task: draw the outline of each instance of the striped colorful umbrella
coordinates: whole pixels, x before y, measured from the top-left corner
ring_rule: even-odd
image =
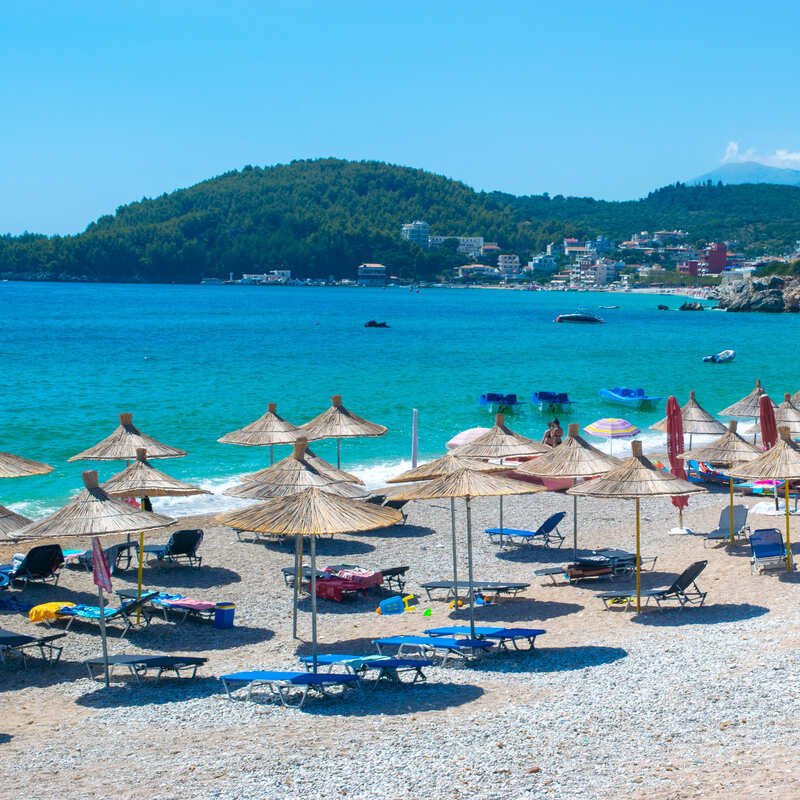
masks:
[[[618,418],[602,418],[584,427],[584,431],[591,435],[611,440],[613,449],[613,439],[631,438],[640,433],[640,429],[631,423],[624,419]]]

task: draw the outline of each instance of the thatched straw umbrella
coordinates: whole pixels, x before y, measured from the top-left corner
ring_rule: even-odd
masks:
[[[689,392],[689,399],[685,405],[681,407],[681,415],[683,423],[683,433],[689,435],[689,447],[691,448],[693,435],[720,435],[726,432],[726,426],[703,409],[697,401],[694,390]],[[667,433],[667,416],[649,427],[664,433]]]
[[[794,438],[800,437],[800,409],[797,408],[792,401],[792,397],[789,393],[785,393],[783,402],[779,404],[775,411],[775,421],[779,428],[784,427],[788,428],[791,437]]]
[[[287,497],[275,498],[258,505],[221,515],[216,519],[219,523],[235,529],[285,536],[310,537],[311,567],[312,646],[313,670],[317,670],[317,606],[316,583],[316,536],[371,530],[392,526],[401,521],[402,515],[396,510],[333,495],[318,488],[310,488]]]
[[[684,460],[693,460],[714,464],[723,464],[731,470],[734,464],[751,461],[758,457],[759,451],[742,438],[737,432],[737,420],[731,420],[725,434],[718,439],[703,447],[684,452],[679,457]],[[733,475],[732,471],[729,474],[730,544],[734,544]]]
[[[761,384],[760,379],[756,379],[756,383],[754,389],[747,395],[743,398],[722,410],[720,414],[724,416],[740,418],[751,418],[757,423],[760,416],[760,397],[766,393]],[[756,439],[756,431],[754,431],[754,444]],[[776,404],[770,400],[774,409]]]
[[[240,429],[231,432],[218,439],[217,442],[249,446],[270,446],[270,466],[274,463],[274,445],[292,444],[302,432],[298,427],[288,422],[278,415],[276,403],[269,403],[267,412],[253,422]]]
[[[179,497],[210,493],[209,491],[193,485],[182,482],[158,470],[148,462],[146,448],[139,448],[136,452],[136,459],[126,468],[103,483],[102,487],[110,496],[121,498],[141,497],[172,496]]]
[[[85,488],[60,510],[13,533],[12,539],[32,539],[52,537],[96,537],[165,527],[171,525],[175,520],[158,514],[135,510],[125,502],[112,498],[99,486],[97,471],[84,471],[82,475]],[[109,677],[104,613],[100,613],[100,621],[106,682],[108,687]],[[102,589],[98,584],[100,609],[104,607]]]
[[[791,440],[789,430],[782,426],[779,430],[780,437],[776,445],[749,462],[741,465],[732,470],[732,475],[743,478],[780,480],[784,481],[785,499],[786,557],[787,572],[792,570],[791,550],[789,506],[789,482],[800,478],[800,447]]]
[[[363,481],[355,475],[346,471],[338,469],[328,462],[317,455],[306,445],[304,460],[322,474],[336,482],[343,482],[364,485]],[[253,473],[246,474],[241,476],[242,482],[259,481],[263,479],[268,473],[271,467],[266,467]],[[296,441],[302,441],[307,443],[307,438],[303,435],[298,437]]]
[[[504,475],[494,474],[481,470],[463,468],[444,476],[416,486],[410,486],[392,493],[392,498],[406,500],[453,498],[464,498],[466,502],[469,600],[470,624],[470,636],[474,638],[475,621],[474,616],[473,565],[471,515],[470,500],[476,497],[527,494],[544,491],[543,487],[510,478]],[[454,583],[454,593],[457,601],[457,583]]]
[[[448,453],[443,457],[419,466],[388,480],[389,484],[416,482],[440,478],[454,473],[465,468],[485,472],[493,472],[506,471],[506,467],[477,459],[460,458]],[[451,549],[453,566],[454,586],[454,600],[457,608],[458,603],[457,552],[455,510],[455,498],[450,496],[451,524]],[[394,499],[395,492],[391,492],[387,496]]]
[[[679,479],[653,465],[643,454],[641,441],[636,440],[632,442],[632,456],[623,462],[619,466],[593,481],[570,488],[567,494],[615,499],[636,499],[636,589],[637,613],[641,611],[641,559],[640,536],[640,498],[655,496],[678,496],[704,492],[706,489]]]
[[[370,422],[354,414],[343,406],[341,395],[335,395],[331,398],[332,404],[330,408],[308,422],[301,426],[309,441],[332,438],[337,438],[337,468],[341,468],[340,447],[342,438],[363,437],[376,437],[384,435],[389,429],[385,426]]]
[[[47,474],[54,470],[52,466],[8,453],[0,451],[0,478],[13,478]],[[31,520],[0,505],[0,536],[10,533],[31,523]]]
[[[534,460],[524,464],[515,470],[516,474],[541,478],[584,479],[601,475],[619,466],[622,462],[617,458],[606,454],[591,445],[579,435],[579,427],[577,423],[569,423],[566,438],[548,453]],[[573,559],[577,558],[577,495],[573,495]]]
[[[495,417],[495,425],[486,432],[469,443],[452,450],[451,454],[460,458],[489,459],[497,459],[512,458],[538,456],[550,451],[550,446],[536,440],[521,435],[513,431],[505,425],[503,413],[498,413]],[[503,496],[499,500],[499,528],[503,530]]]
[[[181,457],[187,455],[185,451],[165,445],[139,431],[132,423],[132,414],[123,412],[120,416],[120,425],[107,437],[92,447],[77,454],[67,460],[71,462],[78,460],[135,460],[137,449],[145,448],[150,459]]]

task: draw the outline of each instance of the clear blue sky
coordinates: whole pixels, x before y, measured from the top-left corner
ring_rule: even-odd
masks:
[[[631,199],[674,180],[690,178],[718,166],[727,150],[729,159],[753,158],[780,165],[800,166],[800,114],[797,43],[800,6],[795,2],[583,2],[367,2],[218,2],[171,0],[144,2],[5,0],[0,21],[0,164],[2,168],[0,232],[71,233],[127,202],[173,190],[246,164],[266,165],[319,156],[379,160],[428,169],[461,180],[478,189]]]

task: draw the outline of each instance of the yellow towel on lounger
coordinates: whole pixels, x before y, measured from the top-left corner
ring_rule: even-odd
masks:
[[[53,620],[57,618],[57,613],[61,608],[74,606],[75,604],[71,602],[58,601],[60,602],[50,602],[38,605],[31,608],[28,615],[31,622],[39,622]]]

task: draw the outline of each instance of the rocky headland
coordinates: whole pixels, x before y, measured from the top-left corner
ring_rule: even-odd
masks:
[[[710,294],[710,299],[716,299],[719,307],[731,312],[743,312],[750,311],[769,312],[800,311],[800,280],[795,278],[784,278],[776,276],[770,276],[721,285]]]

